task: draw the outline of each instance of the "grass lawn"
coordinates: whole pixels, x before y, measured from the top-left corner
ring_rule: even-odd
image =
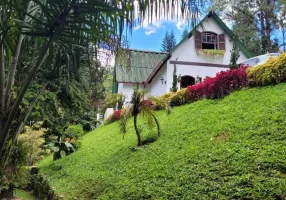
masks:
[[[63,159],[53,162],[51,155],[39,163],[40,171],[48,175],[50,183],[58,194],[64,195],[64,199],[96,199],[209,199],[286,199],[286,84],[279,85],[260,88],[247,89],[242,91],[236,92],[221,100],[205,100],[179,107],[173,108],[172,113],[168,116],[162,111],[155,113],[159,118],[163,132],[162,136],[156,141],[137,151],[131,151],[130,148],[136,146],[136,139],[131,119],[129,122],[128,134],[124,137],[119,133],[118,122],[104,126],[84,136],[81,150]],[[143,130],[144,139],[155,137],[156,130]]]
[[[22,200],[37,200],[37,198],[29,192],[21,190],[16,190],[14,193],[15,197],[16,197]]]

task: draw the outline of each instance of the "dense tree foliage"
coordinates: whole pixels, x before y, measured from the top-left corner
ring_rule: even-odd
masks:
[[[214,0],[213,9],[219,12],[224,19],[229,21],[233,23],[233,29],[237,34],[239,38],[246,46],[246,47],[256,55],[263,54],[269,52],[277,52],[279,49],[279,43],[277,38],[275,38],[275,31],[279,31],[279,25],[278,27],[279,18],[281,11],[281,6],[279,6],[278,1],[272,0],[261,0],[255,1],[247,0],[242,2],[240,1],[230,1],[226,0],[220,1]]]
[[[164,52],[171,52],[172,49],[176,47],[176,41],[173,30],[172,30],[170,34],[167,32],[166,32],[161,45],[161,51]]]

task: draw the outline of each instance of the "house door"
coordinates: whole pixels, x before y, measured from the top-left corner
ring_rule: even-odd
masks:
[[[186,88],[187,87],[195,84],[195,78],[191,76],[183,76],[182,75],[180,84],[181,88]]]

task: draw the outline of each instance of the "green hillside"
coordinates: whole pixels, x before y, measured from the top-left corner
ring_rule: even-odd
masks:
[[[124,137],[119,133],[118,122],[104,126],[84,136],[82,147],[78,152],[52,163],[52,157],[48,157],[39,164],[41,171],[48,175],[50,183],[58,194],[64,195],[64,199],[96,199],[234,199],[286,199],[286,84],[281,84],[276,86],[248,89],[234,93],[221,100],[205,100],[184,106],[173,108],[172,113],[168,116],[162,111],[156,113],[161,123],[163,134],[158,140],[145,146],[140,150],[135,151],[131,148],[136,146],[136,139],[131,121],[130,119],[128,134]],[[143,130],[144,138],[154,138],[156,131]]]

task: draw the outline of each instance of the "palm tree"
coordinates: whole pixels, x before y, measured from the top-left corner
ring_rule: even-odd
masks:
[[[162,12],[166,14],[175,12],[179,6],[185,18],[197,19],[199,8],[201,1],[191,0],[167,0],[167,2],[162,0],[119,0],[115,1],[111,0],[67,0],[63,1],[53,0],[22,0],[20,4],[18,0],[1,0],[0,3],[0,155],[1,159],[0,168],[0,194],[2,187],[3,169],[10,154],[10,149],[17,136],[18,127],[21,123],[19,116],[19,110],[23,99],[31,83],[37,74],[39,69],[49,67],[57,67],[52,63],[55,58],[54,48],[61,52],[68,52],[63,56],[66,56],[68,61],[70,55],[80,54],[82,50],[88,48],[90,44],[96,49],[109,47],[112,51],[116,51],[121,42],[123,31],[130,30],[139,23],[143,24],[143,20],[147,18],[150,22],[156,18],[147,14],[153,11],[163,17]],[[26,71],[25,76],[17,86],[17,90],[15,90],[15,79],[20,76],[24,68]],[[78,66],[80,66],[80,60],[75,60]],[[28,48],[27,52],[22,50]]]
[[[155,115],[153,111],[153,106],[151,101],[149,100],[144,100],[145,91],[144,90],[140,90],[138,84],[134,87],[134,89],[131,100],[130,105],[127,106],[125,111],[121,118],[120,122],[121,126],[121,131],[124,135],[125,134],[127,130],[127,121],[132,115],[136,135],[137,137],[137,146],[142,146],[142,141],[141,136],[142,128],[138,129],[137,119],[140,113],[147,120],[147,124],[151,127],[154,127],[154,122],[155,122],[157,129],[157,133],[159,137],[161,133],[160,125],[158,120]],[[170,109],[169,105],[165,102],[166,108],[166,110],[168,114],[170,113]]]

